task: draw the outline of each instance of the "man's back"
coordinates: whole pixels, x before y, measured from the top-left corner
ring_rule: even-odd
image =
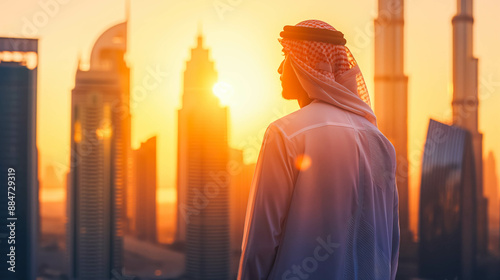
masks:
[[[243,258],[252,259],[247,267],[242,267],[242,279],[261,279],[265,275],[272,279],[393,279],[398,258],[399,231],[397,209],[397,194],[394,177],[395,167],[395,154],[393,146],[372,123],[360,116],[323,102],[315,101],[299,110],[276,121],[269,126],[254,178],[247,216],[247,224],[251,224],[245,234]]]
[[[394,147],[378,129],[365,82],[359,66],[348,48],[343,34],[327,23],[316,20],[305,20],[294,26],[287,25],[280,34],[285,58],[278,69],[285,99],[296,99],[302,109],[272,123],[267,129],[257,163],[248,204],[238,280],[274,279],[363,279],[394,280],[397,269],[399,246],[398,200],[395,179],[396,164]]]

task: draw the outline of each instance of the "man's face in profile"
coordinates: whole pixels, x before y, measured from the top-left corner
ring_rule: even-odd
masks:
[[[280,74],[280,78],[282,86],[282,94],[283,98],[288,100],[293,99],[298,99],[300,94],[303,90],[301,85],[293,69],[291,64],[290,57],[285,54],[285,57],[278,69],[278,73]]]

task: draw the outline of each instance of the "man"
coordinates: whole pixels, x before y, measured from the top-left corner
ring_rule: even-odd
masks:
[[[399,241],[398,200],[395,178],[396,163],[394,147],[378,129],[361,71],[347,47],[343,34],[325,22],[309,19],[294,26],[286,26],[280,34],[285,58],[278,70],[281,75],[284,99],[298,99],[301,109],[270,124],[266,132],[257,164],[248,205],[238,280],[280,279],[298,280],[307,279],[395,279],[398,261]]]

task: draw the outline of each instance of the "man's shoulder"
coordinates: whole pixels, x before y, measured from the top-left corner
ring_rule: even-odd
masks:
[[[269,127],[275,127],[278,129],[289,138],[293,137],[312,128],[330,125],[342,127],[350,127],[351,125],[345,111],[332,105],[319,102],[314,102],[306,106],[279,119],[271,123]]]

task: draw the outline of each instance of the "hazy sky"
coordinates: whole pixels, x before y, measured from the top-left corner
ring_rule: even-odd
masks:
[[[260,146],[262,134],[270,122],[299,108],[295,102],[281,100],[279,78],[276,70],[282,58],[278,38],[283,26],[307,19],[320,19],[330,23],[345,34],[349,47],[361,67],[373,102],[373,20],[376,16],[377,0],[343,1],[227,0],[196,0],[180,1],[158,0],[133,0],[129,25],[129,51],[128,60],[132,73],[132,140],[134,148],[153,135],[158,135],[160,188],[171,188],[175,187],[177,111],[180,107],[182,75],[191,49],[195,45],[198,26],[202,26],[206,46],[210,48],[220,80],[230,87],[229,94],[221,100],[230,107],[231,117],[230,143],[234,148],[244,148],[247,162],[255,161]],[[1,1],[0,14],[0,36],[40,37],[38,109],[38,146],[40,150],[40,172],[48,165],[54,165],[62,181],[69,165],[70,100],[79,53],[85,66],[88,62],[92,46],[100,34],[125,18],[124,0],[38,0]],[[411,161],[411,192],[414,205],[420,179],[420,165],[429,117],[449,123],[451,119],[452,44],[451,19],[456,10],[456,0],[406,0],[406,72],[409,77],[409,157]],[[480,129],[484,134],[484,154],[493,149],[498,161],[500,154],[500,130],[497,121],[500,117],[500,21],[498,17],[500,0],[475,1],[475,56],[479,58],[480,108]],[[160,76],[158,87],[144,96],[133,95],[151,71],[169,74]]]

